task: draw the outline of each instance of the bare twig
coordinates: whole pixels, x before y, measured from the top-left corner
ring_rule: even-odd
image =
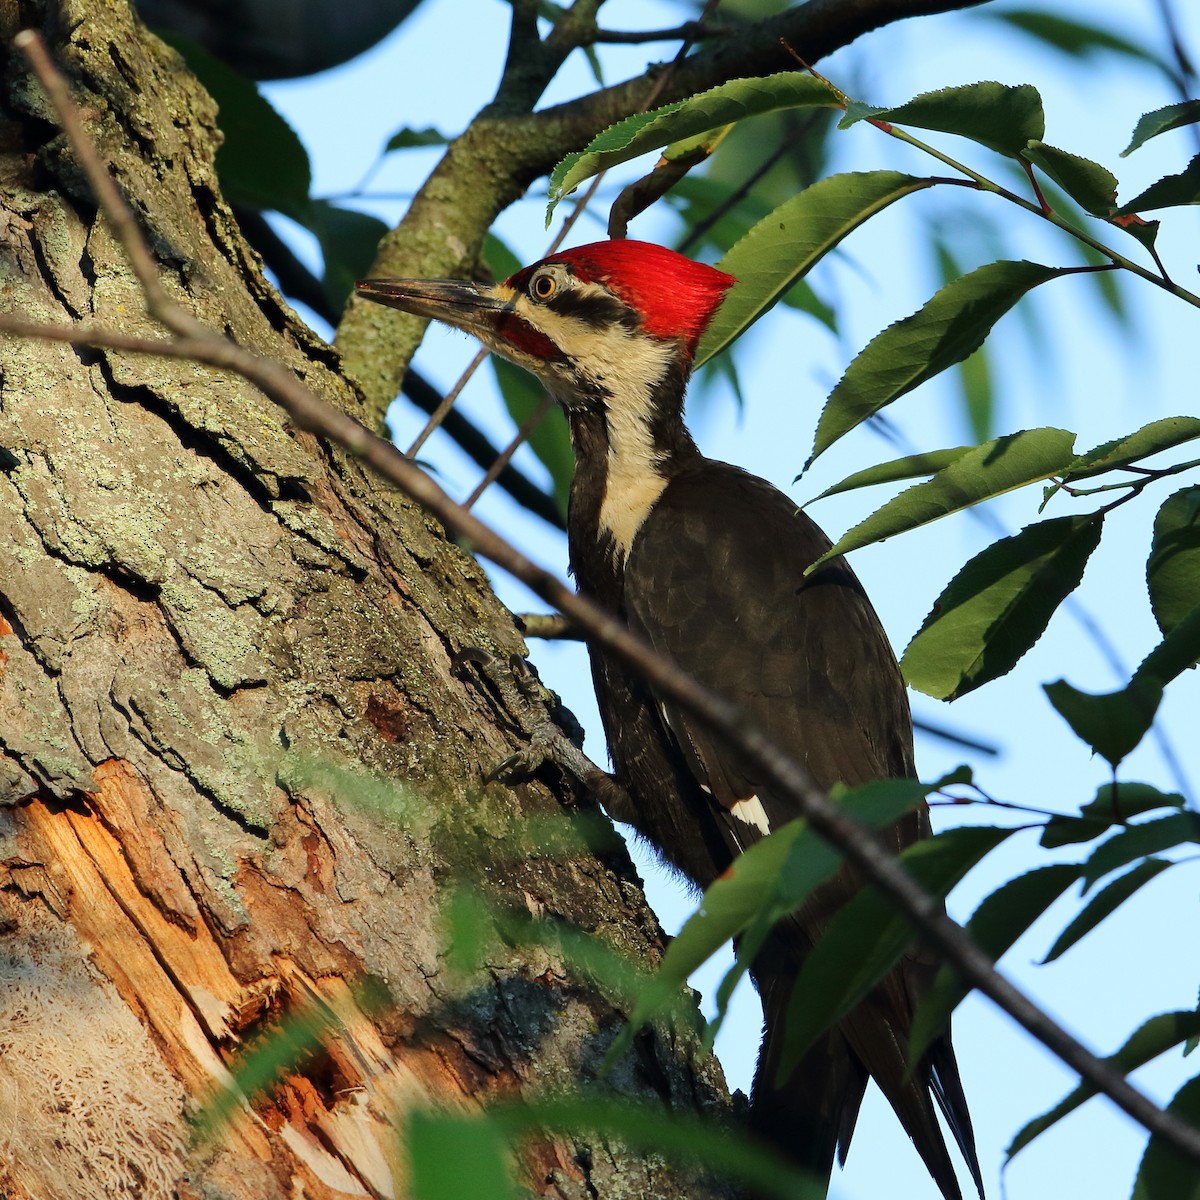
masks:
[[[738,707],[703,686],[657,654],[613,616],[569,588],[448,497],[434,481],[392,445],[343,412],[321,400],[280,363],[262,358],[215,333],[186,334],[163,342],[82,331],[60,340],[83,341],[138,352],[183,357],[232,371],[258,387],[300,426],[331,440],[358,457],[436,516],[446,527],[588,631],[590,640],[603,645],[637,669],[654,687],[719,733],[797,806],[797,811],[893,902],[927,944],[935,948],[968,984],[979,989],[1098,1091],[1106,1095],[1153,1134],[1194,1162],[1200,1163],[1200,1129],[1160,1108],[1121,1074],[1081,1044],[1002,975],[959,925],[946,916],[943,905],[912,879],[877,834],[846,815],[813,782],[807,771],[771,742]],[[85,139],[61,77],[51,63],[36,33],[27,30],[18,35],[14,45],[25,50],[52,100],[109,221],[130,254],[153,267],[153,259],[91,145],[81,152]],[[11,330],[34,333],[27,323],[6,323]],[[200,324],[190,317],[188,329]]]
[[[474,356],[457,380],[430,415],[428,420],[407,451],[407,457],[411,459],[415,457],[423,445],[442,423],[465,385],[488,355],[488,351],[482,348]]]
[[[622,31],[598,29],[591,37],[591,41],[596,44],[614,44],[637,45],[655,42],[683,39],[690,43],[706,38],[723,36],[726,30],[713,26],[709,26],[702,19],[688,22],[673,28],[644,31]]]
[[[531,435],[536,428],[549,414],[554,405],[553,397],[548,392],[521,425],[514,436],[463,503],[464,508],[470,509],[486,489],[496,480],[520,447]]]

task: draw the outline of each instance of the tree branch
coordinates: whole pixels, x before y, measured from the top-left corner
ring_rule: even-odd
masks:
[[[772,743],[737,706],[705,688],[657,654],[615,618],[573,591],[448,497],[435,482],[394,447],[348,415],[323,402],[280,363],[262,358],[213,332],[190,333],[200,324],[187,312],[181,321],[169,299],[162,310],[190,331],[162,342],[73,327],[48,327],[44,336],[144,353],[164,353],[236,372],[281,406],[300,427],[339,443],[421,504],[454,533],[589,632],[590,639],[606,647],[643,674],[651,684],[712,728],[764,773],[765,778],[791,799],[804,818],[893,902],[920,935],[971,985],[980,990],[1098,1091],[1105,1094],[1146,1129],[1192,1161],[1200,1164],[1200,1130],[1157,1105],[1078,1041],[1003,976],[960,926],[948,917],[940,903],[911,878],[877,834],[850,818],[815,785],[805,769]],[[87,143],[65,86],[36,34],[26,30],[14,42],[27,53],[51,97],[78,158],[106,214],[139,271],[154,260],[93,148]],[[32,333],[37,326],[7,318],[2,324],[12,332]]]

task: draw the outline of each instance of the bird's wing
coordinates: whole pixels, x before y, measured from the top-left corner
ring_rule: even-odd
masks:
[[[830,546],[828,540],[795,503],[768,483],[724,464],[709,461],[672,479],[636,536],[625,568],[625,599],[629,625],[678,665],[749,712],[766,734],[801,760],[821,788],[912,774],[911,724],[904,686],[886,636],[855,575],[842,560],[833,560],[807,578],[803,571]],[[756,770],[689,716],[667,703],[664,715],[696,775],[726,811],[757,795],[772,829],[797,815],[786,802],[772,796]]]

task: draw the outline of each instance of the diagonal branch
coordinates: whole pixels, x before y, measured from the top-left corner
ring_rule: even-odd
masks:
[[[937,950],[968,984],[980,990],[1098,1091],[1104,1093],[1137,1122],[1194,1163],[1200,1164],[1200,1130],[1158,1106],[1112,1067],[1081,1044],[997,970],[969,936],[907,872],[875,833],[846,815],[813,782],[805,769],[772,743],[736,705],[705,688],[655,652],[615,618],[569,588],[448,497],[426,473],[353,418],[322,401],[282,364],[263,358],[214,333],[186,334],[163,340],[128,338],[110,331],[60,326],[46,328],[44,335],[76,343],[111,346],[142,353],[165,353],[236,372],[286,410],[295,423],[344,447],[420,503],[454,533],[587,631],[589,638],[616,653],[660,690],[720,734],[789,797],[812,826],[893,902],[925,942]],[[35,32],[23,31],[14,43],[28,53],[41,80],[60,83],[49,90],[81,165],[130,255],[153,262],[138,232],[94,151],[79,153],[84,136],[66,90]],[[39,327],[3,317],[0,328],[30,335]]]

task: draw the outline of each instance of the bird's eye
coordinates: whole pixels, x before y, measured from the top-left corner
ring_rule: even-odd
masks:
[[[547,301],[556,293],[558,286],[556,279],[549,272],[535,276],[531,282],[530,291],[533,298],[540,301]]]

